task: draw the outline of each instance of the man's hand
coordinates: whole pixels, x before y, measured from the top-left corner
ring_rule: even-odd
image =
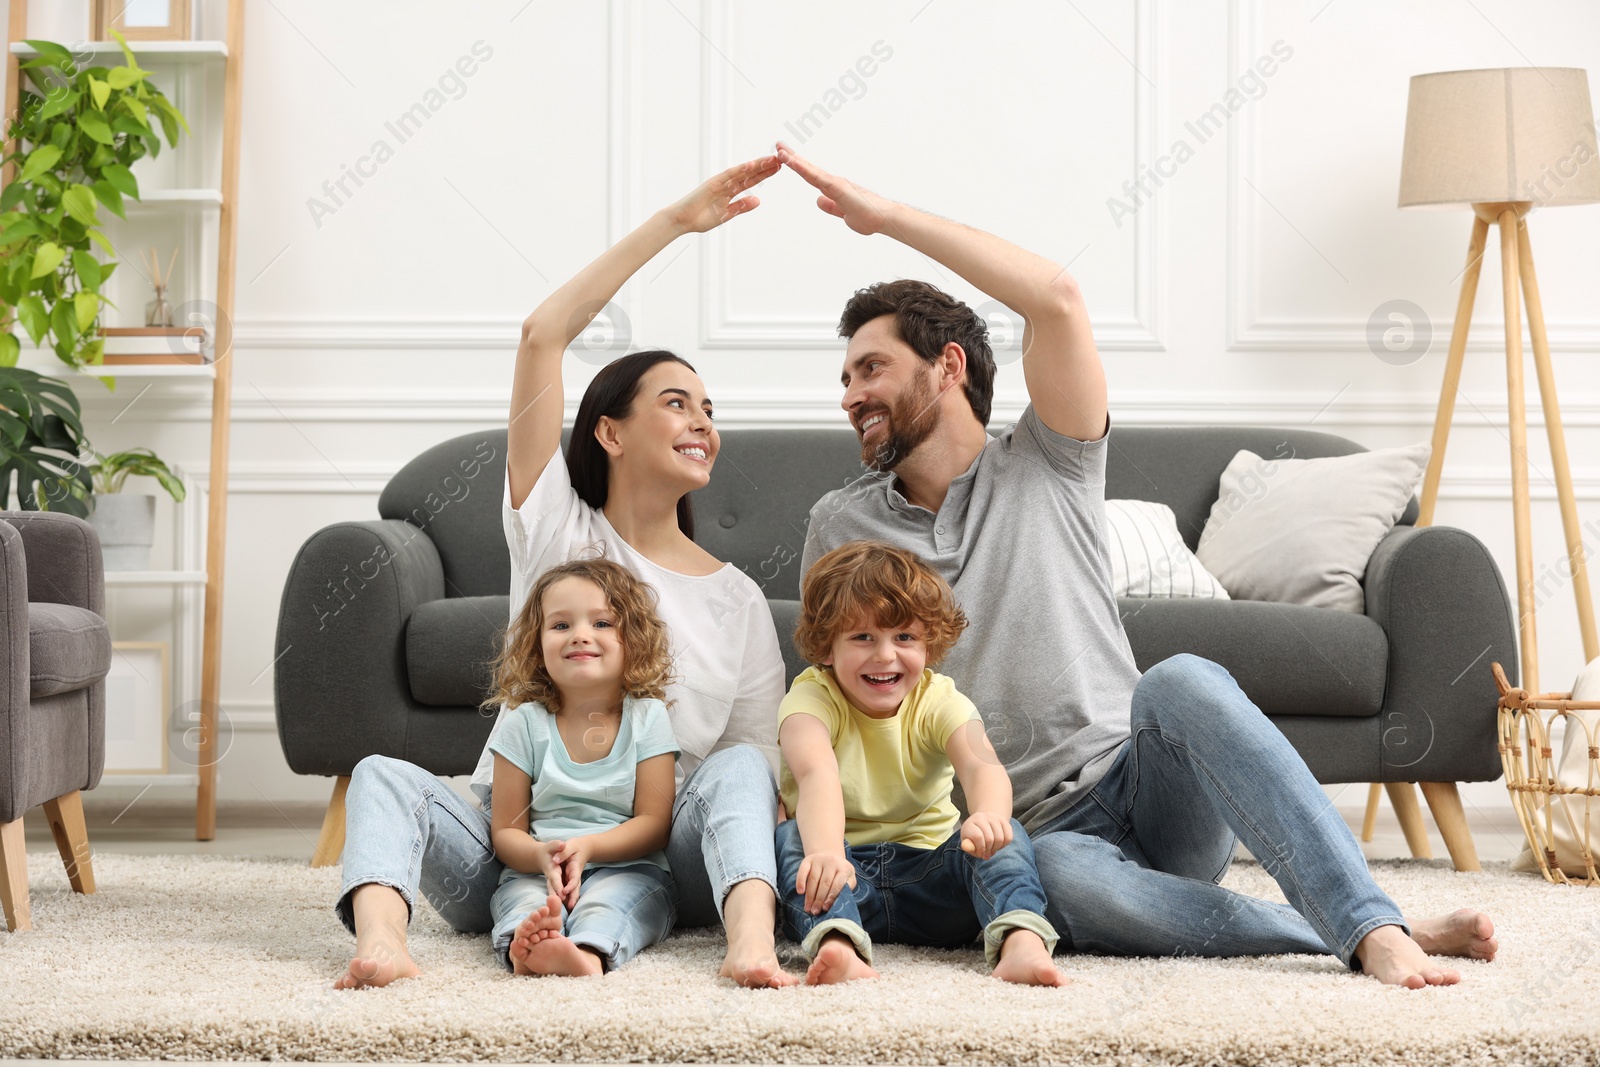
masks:
[[[888,223],[888,212],[893,203],[845,179],[828,173],[796,154],[782,142],[777,142],[778,159],[819,191],[816,205],[824,211],[844,220],[852,230],[865,235],[880,233]]]
[[[767,156],[731,167],[707,180],[665,211],[676,227],[683,232],[704,232],[759,206],[759,197],[740,195],[782,169],[777,156]]]
[[[857,884],[856,870],[843,853],[828,852],[808,855],[803,859],[797,874],[795,890],[805,896],[805,910],[812,915],[822,914],[831,907],[842,888],[847,885],[853,889]]]
[[[980,859],[986,860],[1013,840],[1013,833],[1010,820],[985,812],[976,812],[966,820],[961,829],[961,846],[964,852],[975,855]]]
[[[564,841],[552,854],[552,859],[559,869],[564,891],[557,892],[569,910],[576,905],[583,872],[592,855],[593,843],[591,835],[583,835]]]

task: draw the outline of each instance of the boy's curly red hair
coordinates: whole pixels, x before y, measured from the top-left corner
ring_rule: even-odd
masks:
[[[543,602],[546,591],[558,581],[572,577],[587,579],[600,588],[613,612],[623,650],[622,690],[626,696],[665,699],[665,688],[673,680],[668,631],[657,612],[654,590],[618,563],[601,557],[569,561],[550,568],[539,577],[518,615],[504,633],[502,647],[494,667],[494,694],[484,701],[484,706],[502,704],[511,707],[535,701],[554,714],[561,710],[561,696],[545,664],[541,639],[544,622]]]
[[[969,622],[944,579],[918,555],[885,542],[862,540],[844,544],[817,560],[802,580],[801,613],[794,637],[795,649],[811,664],[820,665],[832,655],[833,640],[864,620],[879,627],[899,627],[923,623],[928,667],[935,667],[954,645]]]

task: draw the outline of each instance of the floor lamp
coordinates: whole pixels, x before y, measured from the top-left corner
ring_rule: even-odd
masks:
[[[1472,208],[1474,218],[1416,526],[1432,520],[1489,226],[1498,225],[1501,255],[1522,688],[1539,693],[1520,298],[1524,296],[1586,662],[1600,655],[1580,529],[1526,217],[1533,208],[1600,202],[1600,160],[1586,74],[1582,68],[1522,68],[1455,71],[1420,75],[1411,78],[1399,199],[1399,207]],[[1462,868],[1458,845],[1472,852],[1471,838],[1452,843],[1447,821],[1466,832],[1454,783],[1421,783],[1457,867]],[[1408,783],[1390,783],[1390,796],[1414,853],[1428,850],[1418,807]],[[1372,785],[1362,837],[1370,839],[1378,786]]]

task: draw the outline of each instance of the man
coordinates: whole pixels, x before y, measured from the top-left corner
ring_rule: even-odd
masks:
[[[972,624],[941,668],[977,701],[1014,783],[1018,816],[1032,836],[1054,926],[1071,949],[1112,954],[1224,956],[1328,951],[1383,982],[1414,988],[1459,982],[1459,972],[1435,965],[1429,953],[1492,960],[1497,947],[1490,917],[1469,909],[1409,924],[1372,879],[1353,837],[1295,750],[1220,666],[1194,656],[1177,656],[1139,674],[1112,595],[1105,534],[1104,493],[1109,427],[1105,376],[1077,283],[1062,267],[996,237],[882,198],[813,165],[779,143],[779,159],[819,191],[818,206],[862,235],[886,234],[933,259],[1025,317],[1023,370],[1030,403],[1016,425],[992,440],[986,433],[994,370],[984,323],[965,305],[922,281],[886,282],[855,293],[842,315],[844,408],[860,438],[867,475],[814,505],[801,569],[846,541],[878,537],[920,553],[950,582]],[[1219,887],[1238,838],[1280,884],[1293,907],[1268,903]]]

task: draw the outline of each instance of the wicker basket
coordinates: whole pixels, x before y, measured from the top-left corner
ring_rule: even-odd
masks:
[[[1573,711],[1600,710],[1600,701],[1572,701],[1568,692],[1531,696],[1524,690],[1510,686],[1499,663],[1491,665],[1500,694],[1498,717],[1498,746],[1512,803],[1542,874],[1553,884],[1600,885],[1600,874],[1596,868],[1594,847],[1600,840],[1591,841],[1590,827],[1600,828],[1600,740]],[[1587,780],[1584,787],[1563,784],[1558,777],[1555,758],[1549,741],[1550,729],[1558,718],[1567,719],[1566,730],[1582,730],[1587,744]],[[1587,873],[1582,877],[1569,875],[1558,866],[1554,835],[1558,826],[1570,830]]]

